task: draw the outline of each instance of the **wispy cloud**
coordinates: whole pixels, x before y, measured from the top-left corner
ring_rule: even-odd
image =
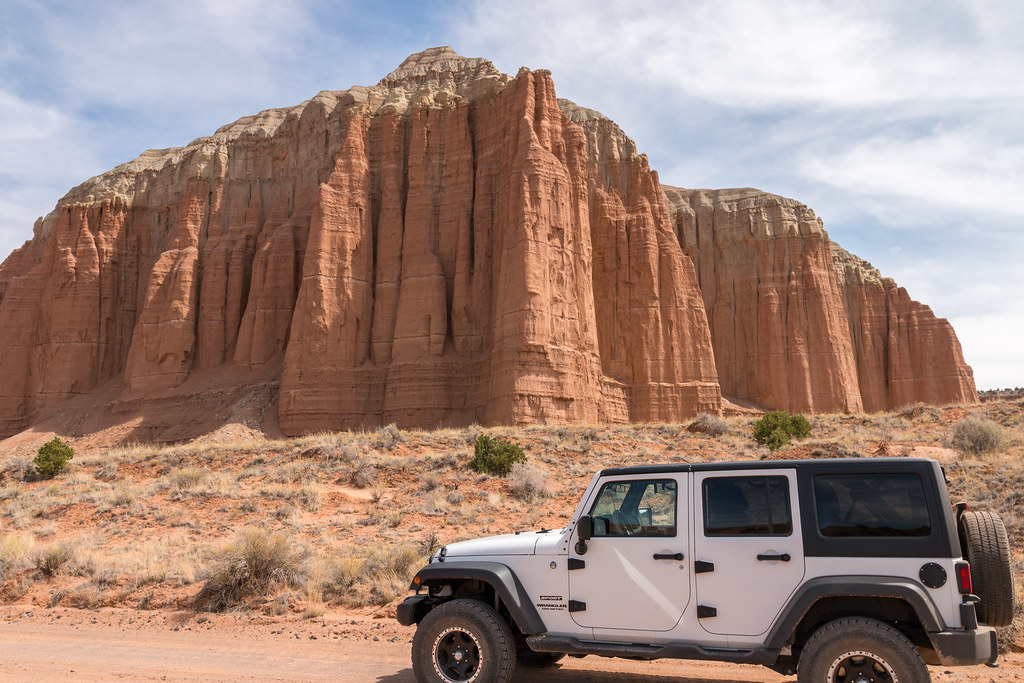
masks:
[[[853,196],[869,195],[919,203],[933,212],[952,210],[971,213],[981,211],[987,214],[1024,218],[1024,203],[1014,200],[1024,189],[1024,145],[999,139],[989,131],[962,127],[952,130],[933,130],[910,136],[899,136],[881,132],[867,139],[846,141],[841,150],[816,155],[809,153],[799,170],[811,179],[842,188]],[[888,220],[906,221],[905,213],[901,218],[894,215],[886,216]]]

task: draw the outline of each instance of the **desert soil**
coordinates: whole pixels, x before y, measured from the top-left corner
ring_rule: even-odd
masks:
[[[686,425],[655,425],[491,428],[485,432],[523,445],[533,473],[524,479],[481,476],[468,468],[479,427],[422,432],[393,429],[276,439],[234,422],[192,443],[172,445],[123,444],[126,434],[108,430],[72,440],[76,453],[67,470],[53,480],[36,481],[23,476],[36,450],[52,433],[25,434],[0,442],[0,681],[101,680],[277,680],[412,681],[408,652],[413,631],[394,621],[395,605],[405,597],[410,578],[432,548],[461,539],[531,528],[558,528],[567,522],[592,473],[601,467],[658,462],[703,462],[771,457],[918,456],[936,458],[947,469],[952,499],[1000,513],[1007,525],[1018,577],[1024,567],[1024,400],[1017,398],[970,407],[913,406],[885,415],[813,415],[811,439],[772,455],[751,441],[754,416],[730,416],[725,434],[692,433]],[[208,612],[195,600],[217,573],[219,559],[253,528],[286,540],[295,577],[224,605],[226,612]],[[555,671],[523,673],[517,681],[773,681],[795,681],[762,668],[688,662],[633,662],[590,657],[566,661]],[[933,668],[936,682],[1024,681],[1024,616],[999,635],[1008,652],[1001,667]],[[949,448],[955,425],[970,413],[999,423],[1005,440],[997,452],[970,457]],[[1018,584],[1018,604],[1024,604],[1024,584]],[[539,485],[532,494],[523,483]]]
[[[409,660],[412,629],[402,627],[393,621],[369,618],[362,612],[334,612],[314,621],[297,619],[109,609],[87,610],[64,608],[30,609],[0,608],[0,681],[109,681],[345,681],[349,683],[414,683]],[[567,660],[551,670],[518,670],[516,680],[526,683],[621,683],[625,678],[638,683],[676,682],[767,683],[796,681],[763,668],[715,663],[666,661],[636,662],[591,657]],[[1024,680],[1024,654],[1007,654],[998,670],[982,666],[930,669],[934,683],[990,683]]]

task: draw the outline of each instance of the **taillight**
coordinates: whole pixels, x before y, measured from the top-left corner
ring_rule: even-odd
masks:
[[[962,594],[969,594],[973,593],[973,589],[970,566],[966,561],[960,561],[955,564],[955,568],[959,592]]]

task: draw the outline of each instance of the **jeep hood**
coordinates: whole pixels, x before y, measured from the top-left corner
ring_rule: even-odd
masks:
[[[538,544],[547,548],[557,543],[561,538],[565,530],[531,531],[474,539],[446,545],[442,550],[444,558],[513,555],[531,555],[537,553]]]

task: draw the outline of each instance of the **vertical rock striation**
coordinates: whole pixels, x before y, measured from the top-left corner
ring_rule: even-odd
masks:
[[[862,409],[855,359],[848,332],[848,323],[832,263],[829,240],[814,212],[798,202],[750,189],[706,191],[665,188],[679,242],[694,261],[707,312],[723,394],[761,406],[809,412],[856,412]]]
[[[877,271],[831,242],[813,211],[796,201],[750,189],[688,190],[666,187],[665,193],[681,245],[694,259],[708,315],[723,394],[765,407],[795,411],[848,412],[890,410],[916,401],[977,403],[972,374],[951,327]]]
[[[935,316],[929,307],[911,299],[906,291],[889,278],[885,278],[868,263],[833,243],[832,255],[850,326],[850,335],[856,355],[860,386],[865,410],[872,411],[892,410],[925,399],[936,404],[955,403],[976,403],[978,398],[971,368],[965,362],[959,342],[949,322]]]
[[[578,422],[677,419],[700,410],[720,411],[714,368],[701,345],[687,346],[689,337],[708,345],[701,300],[690,297],[698,312],[683,310],[679,290],[695,291],[694,281],[683,281],[682,253],[672,242],[657,180],[634,152],[624,161],[637,167],[614,188],[594,179],[584,132],[561,113],[549,72],[523,70],[513,79],[482,71],[477,60],[443,61],[428,54],[413,57],[382,82],[391,93],[374,115],[371,92],[346,122],[346,137],[330,179],[323,185],[311,231],[297,307],[281,385],[281,423],[287,432],[394,422],[421,425],[480,422]],[[637,239],[651,259],[635,269],[670,295],[663,305],[651,286],[614,306],[593,294],[610,274],[593,272],[594,240],[613,243],[628,221],[637,222]],[[635,362],[627,368],[602,360],[612,338],[634,349]],[[615,204],[620,223],[603,222],[592,214],[597,187]],[[711,370],[709,376],[688,374],[687,363]],[[676,251],[661,258],[660,245]]]
[[[602,419],[673,420],[678,414],[677,405],[693,406],[699,412],[719,413],[721,409],[721,395],[706,315],[692,260],[684,254],[674,233],[656,172],[650,171],[646,156],[637,153],[634,142],[613,122],[597,112],[563,99],[558,101],[564,114],[585,132],[587,155],[588,201],[593,249],[593,289],[608,411],[624,405],[630,409],[626,414],[607,413]]]

